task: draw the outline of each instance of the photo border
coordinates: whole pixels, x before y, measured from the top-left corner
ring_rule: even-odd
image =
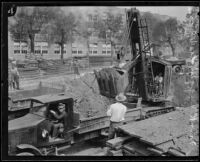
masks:
[[[2,156],[1,160],[9,160],[13,161],[22,160],[33,160],[40,161],[38,160],[49,161],[56,160],[60,161],[64,161],[68,160],[73,161],[94,161],[98,160],[105,161],[107,160],[124,161],[136,160],[141,161],[166,161],[164,160],[171,161],[195,161],[199,160],[199,156],[195,157],[149,157],[151,156],[145,157],[135,157],[123,156],[119,157],[111,156],[113,157],[105,156],[94,157],[92,156],[42,156],[32,157],[8,156],[8,98],[8,84],[7,80],[8,76],[8,17],[7,19],[8,14],[7,11],[10,5],[16,5],[17,7],[26,6],[70,6],[68,7],[77,6],[103,6],[143,6],[199,6],[199,1],[141,1],[70,1],[66,2],[62,1],[55,2],[49,1],[38,2],[33,0],[32,2],[2,2],[1,21],[2,19],[1,28],[2,39],[1,48],[1,97],[1,143],[2,141],[1,148],[1,152]]]

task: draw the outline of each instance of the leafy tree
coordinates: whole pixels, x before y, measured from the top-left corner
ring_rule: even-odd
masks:
[[[154,29],[152,35],[155,41],[162,45],[162,44],[167,43],[168,43],[171,48],[173,56],[175,56],[175,52],[176,44],[178,40],[179,30],[178,31],[179,27],[177,20],[173,18],[170,18],[164,22],[161,22],[157,23],[157,24]]]
[[[122,38],[123,37],[119,35],[124,33],[120,33],[120,29],[121,30],[123,29],[123,25],[122,16],[121,14],[117,14],[115,15],[110,12],[106,12],[106,19],[99,19],[94,25],[95,28],[98,32],[98,36],[106,41],[106,43],[109,42],[111,43],[111,55],[113,59],[114,47],[116,44],[117,40]]]
[[[149,38],[150,42],[153,42],[153,36],[152,36],[154,28],[155,28],[156,24],[160,23],[158,22],[162,22],[162,21],[155,17],[154,14],[153,14],[149,12],[145,12],[141,17],[142,19],[146,19],[147,24],[149,33]]]
[[[93,30],[91,22],[88,22],[88,21],[84,19],[84,16],[79,14],[78,18],[76,19],[78,19],[78,23],[76,33],[77,35],[85,39],[86,41],[87,50],[86,52],[88,59],[88,67],[90,66],[89,59],[89,54],[90,50],[89,52],[90,46],[89,48],[90,38],[94,31]],[[91,14],[87,14],[88,17],[93,15]]]
[[[42,33],[47,35],[47,40],[50,44],[54,43],[58,44],[61,48],[61,60],[63,60],[64,46],[64,44],[67,44],[68,42],[73,40],[73,33],[76,32],[76,28],[78,24],[78,22],[76,22],[74,14],[70,13],[66,15],[63,10],[59,9],[55,12],[55,19],[54,19],[44,26]]]
[[[31,43],[29,45],[31,53],[34,53],[34,45],[35,35],[41,31],[41,29],[45,23],[46,24],[49,20],[54,18],[54,11],[51,9],[47,7],[20,7],[22,8],[18,8],[18,12],[13,18],[14,23],[10,23],[9,26],[9,30],[11,34],[11,37],[15,40],[29,42]]]
[[[190,56],[192,65],[191,68],[191,81],[190,79],[191,84],[190,89],[191,91],[189,95],[191,99],[191,101],[197,98],[197,100],[195,101],[199,102],[198,98],[199,92],[199,35],[198,37],[199,33],[199,8],[197,7],[192,7],[190,12],[186,15],[185,28],[185,39],[186,39],[190,40],[188,42]]]
[[[190,48],[191,57],[196,56],[194,55],[199,55],[199,38],[198,34],[199,30],[199,15],[198,17],[199,8],[197,7],[192,7],[192,8],[189,14],[188,12],[186,16],[186,21],[184,23],[185,35],[185,39],[189,39],[188,44],[188,45]]]

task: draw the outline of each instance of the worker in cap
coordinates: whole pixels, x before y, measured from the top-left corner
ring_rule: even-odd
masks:
[[[62,137],[62,134],[64,130],[64,125],[65,127],[67,120],[66,122],[67,118],[66,119],[67,115],[67,114],[65,110],[65,104],[61,103],[59,103],[58,106],[58,113],[54,112],[56,111],[50,110],[50,111],[55,118],[56,120],[55,122],[54,120],[53,129],[52,137]]]
[[[13,85],[14,90],[15,89],[19,89],[17,90],[21,89],[19,87],[19,73],[16,65],[16,61],[12,61],[11,66],[11,67],[10,71]]]
[[[115,98],[116,99],[116,103],[110,105],[107,111],[107,116],[110,116],[110,123],[108,139],[112,139],[115,137],[115,133],[117,136],[117,128],[123,124],[123,122],[127,108],[124,104],[121,103],[125,101],[126,101],[126,97],[123,93],[119,93]]]

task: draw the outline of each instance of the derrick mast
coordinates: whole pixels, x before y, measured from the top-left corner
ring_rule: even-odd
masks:
[[[128,28],[129,30],[129,36],[132,53],[132,60],[137,60],[138,63],[136,65],[133,74],[134,72],[135,78],[135,86],[137,86],[139,90],[138,91],[139,94],[138,95],[143,97],[144,100],[148,100],[147,80],[147,65],[146,54],[145,47],[147,50],[147,46],[148,46],[149,46],[148,33],[147,24],[146,26],[146,21],[144,22],[140,17],[139,11],[137,9],[133,8],[132,8],[126,12]],[[149,49],[150,51],[150,48],[148,47]]]

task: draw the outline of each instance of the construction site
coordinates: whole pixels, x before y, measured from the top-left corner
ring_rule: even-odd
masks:
[[[38,68],[29,67],[18,68],[20,77],[20,90],[9,89],[8,104],[8,151],[9,155],[22,156],[107,156],[199,156],[199,111],[198,90],[194,90],[193,83],[190,78],[191,76],[188,71],[191,71],[193,65],[188,65],[185,60],[166,60],[154,56],[150,49],[148,29],[148,23],[144,20],[140,19],[138,10],[134,8],[126,11],[127,23],[127,28],[126,37],[131,49],[131,59],[127,59],[126,53],[122,54],[115,60],[113,65],[103,66],[98,66],[87,68],[79,68],[80,75],[74,74],[73,69],[71,70],[69,66],[70,61],[63,64],[62,61],[54,61],[42,60]],[[122,92],[126,96],[127,100],[122,103],[128,108],[122,126],[117,127],[118,136],[113,139],[108,139],[108,132],[110,123],[110,119],[107,115],[108,107],[115,102],[115,96]],[[48,115],[50,107],[59,103],[64,103],[66,108],[68,125],[64,125],[64,131],[63,136],[53,140],[48,137],[50,119]],[[155,77],[161,74],[164,80],[161,88],[155,83]],[[34,64],[36,62],[30,61],[24,65]]]

